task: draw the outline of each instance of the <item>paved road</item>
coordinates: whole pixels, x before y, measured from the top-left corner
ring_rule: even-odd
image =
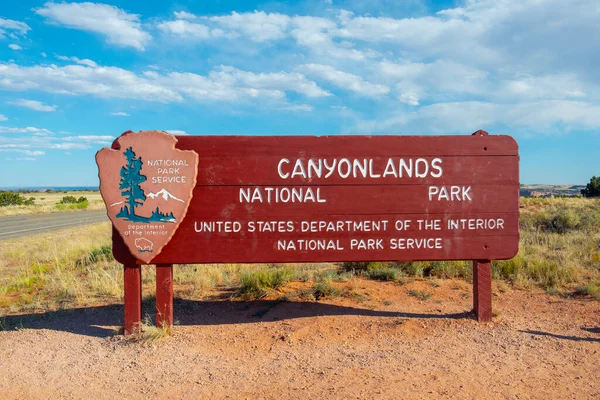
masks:
[[[75,226],[108,221],[108,218],[105,210],[94,210],[92,211],[62,212],[46,214],[36,214],[17,216],[0,217],[0,240],[9,239],[32,235],[48,231],[67,228]]]

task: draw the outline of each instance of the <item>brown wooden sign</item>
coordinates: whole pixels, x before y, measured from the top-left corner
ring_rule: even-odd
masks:
[[[294,137],[184,136],[175,138],[160,132],[125,133],[114,142],[113,150],[103,149],[98,155],[102,193],[113,222],[113,253],[125,266],[125,332],[133,332],[141,317],[141,274],[139,263],[157,263],[157,313],[165,323],[172,324],[172,264],[220,263],[363,261],[474,260],[474,309],[479,320],[491,320],[491,272],[489,259],[511,259],[519,250],[519,159],[517,142],[509,136],[491,136],[481,130],[470,136],[300,136]],[[142,179],[139,175],[152,176],[139,185],[146,197],[136,210],[134,188],[123,189],[131,180]],[[159,241],[148,239],[156,224],[163,224],[167,234],[158,234]],[[147,205],[149,193],[162,196],[167,203]],[[158,160],[171,160],[178,165],[161,166],[178,170],[161,170]],[[113,210],[113,204],[123,202],[123,209]],[[170,182],[177,177],[185,177],[185,182]],[[146,242],[137,239],[153,241],[150,253]]]
[[[153,263],[295,262],[346,261],[504,259],[512,258],[518,250],[519,230],[519,156],[516,142],[508,136],[474,136],[291,137],[242,137],[228,136],[178,137],[177,149],[193,151],[199,156],[197,181],[188,211],[168,244],[151,259]],[[117,258],[125,263],[129,260],[127,252],[117,251]]]

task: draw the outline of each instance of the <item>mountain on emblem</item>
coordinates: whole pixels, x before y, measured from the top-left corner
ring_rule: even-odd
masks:
[[[157,256],[169,241],[184,218],[191,200],[197,177],[198,154],[193,151],[176,149],[177,138],[165,132],[155,131],[144,131],[140,132],[128,132],[119,137],[111,149],[106,148],[99,151],[96,156],[97,163],[99,167],[100,191],[107,207],[108,215],[132,255],[143,262],[148,263]]]
[[[159,191],[155,193],[150,193],[149,192],[148,197],[154,199],[160,196],[161,197],[165,200],[167,201],[170,199],[172,199],[183,203],[184,201],[173,195],[165,189],[164,188]]]

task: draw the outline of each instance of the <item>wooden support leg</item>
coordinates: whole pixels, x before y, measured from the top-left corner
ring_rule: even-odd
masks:
[[[492,296],[491,273],[491,264],[489,260],[477,260],[473,262],[473,306],[475,314],[479,322],[487,322],[492,320]]]
[[[156,327],[171,327],[173,324],[173,268],[172,264],[158,264],[156,267]]]
[[[141,295],[142,297],[141,274],[141,265],[124,265],[124,335],[132,335],[139,334],[141,329],[142,308]]]

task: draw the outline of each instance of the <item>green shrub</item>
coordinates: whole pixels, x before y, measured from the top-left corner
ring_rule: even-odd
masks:
[[[466,261],[435,261],[431,263],[431,268],[429,271],[430,276],[433,276],[441,278],[461,278],[469,280],[472,279],[472,262]]]
[[[90,249],[88,253],[76,261],[75,266],[79,267],[87,265],[92,265],[96,263],[101,260],[111,261],[114,260],[112,252],[112,245],[102,245],[104,246],[97,247]]]
[[[252,271],[245,271],[240,276],[241,286],[239,290],[240,295],[246,298],[253,298],[253,299],[265,297],[268,293],[269,290],[276,290],[280,288],[290,281],[294,276],[294,270],[287,268],[280,268],[276,269]]]
[[[4,206],[17,205],[30,205],[34,204],[35,198],[31,197],[28,199],[20,195],[19,193],[10,191],[0,191],[0,207]]]
[[[401,273],[400,269],[393,268],[386,266],[377,266],[368,269],[363,273],[371,279],[375,280],[388,281],[396,281]]]
[[[341,266],[341,269],[345,271],[362,271],[366,270],[369,266],[370,262],[343,262]]]
[[[353,270],[346,272],[342,271],[338,271],[334,269],[330,269],[319,273],[314,274],[313,278],[317,281],[324,281],[326,280],[338,282],[345,282],[353,278],[355,274]]]
[[[579,214],[575,210],[571,209],[562,210],[558,211],[551,221],[550,226],[550,230],[557,233],[566,233],[569,231],[575,230],[579,228],[581,224],[581,219]]]
[[[562,234],[579,230],[597,230],[600,226],[600,210],[593,207],[572,208],[560,207],[547,210],[541,212],[529,213],[521,215],[521,229],[526,230],[537,230]]]
[[[56,208],[60,210],[74,209],[85,209],[89,206],[88,200],[84,198],[85,199],[81,202],[77,201],[77,200],[73,203],[65,203],[61,202],[56,204]],[[69,197],[73,197],[71,196],[66,196]]]
[[[65,196],[61,199],[60,203],[63,204],[74,204],[83,203],[88,201],[87,198],[82,196],[78,198],[68,195],[70,196]]]
[[[520,253],[512,259],[504,260],[492,261],[492,272],[494,279],[504,279],[509,281],[519,287],[526,287],[533,284],[541,287],[545,289],[557,287],[565,285],[574,282],[577,276],[577,272],[573,267],[562,265],[555,261],[550,259],[543,259],[533,256],[525,257]]]
[[[584,296],[590,296],[594,299],[600,301],[600,287],[598,284],[594,283],[590,283],[584,286],[579,286],[576,290],[576,294]]]
[[[420,300],[423,301],[424,301],[430,298],[432,294],[430,293],[423,292],[416,290],[409,290],[408,294],[411,296],[415,297]]]
[[[337,297],[341,295],[342,291],[333,286],[331,282],[332,281],[324,280],[316,283],[312,290],[312,294],[317,301],[321,298],[329,297],[327,298]]]

